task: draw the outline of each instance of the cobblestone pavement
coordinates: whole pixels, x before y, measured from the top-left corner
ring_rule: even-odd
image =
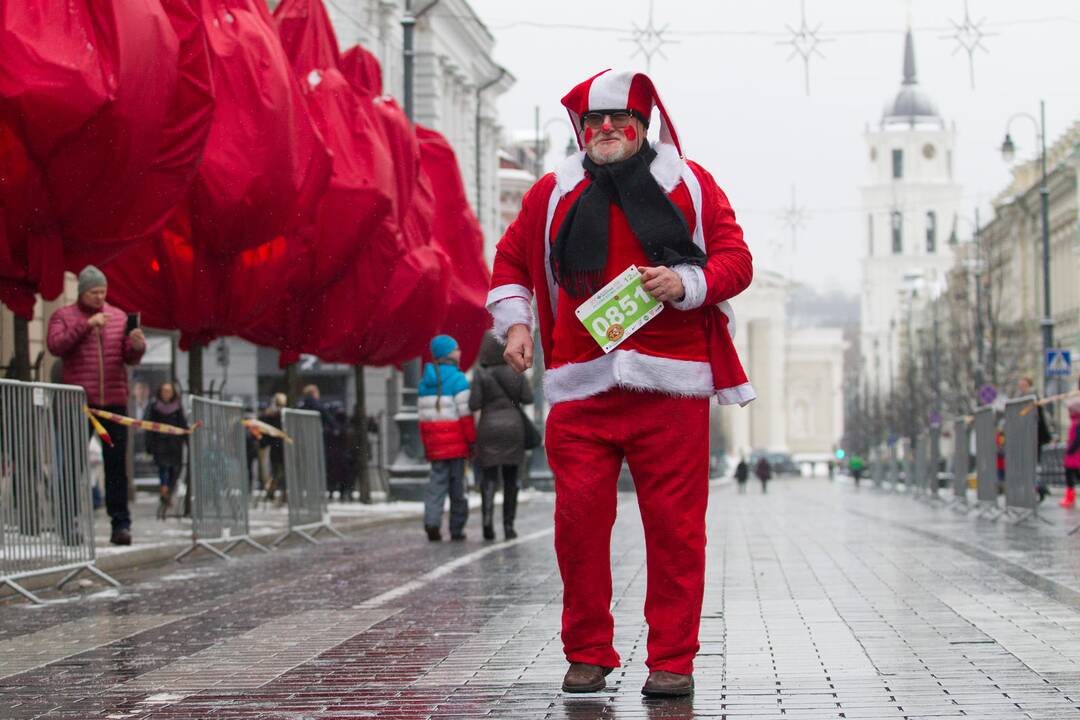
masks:
[[[371,528],[344,541],[249,556],[228,564],[210,560],[122,574],[123,589],[54,596],[61,601],[41,609],[17,602],[0,603],[0,718],[330,719],[335,718],[941,718],[1080,718],[1080,564],[1075,557],[1080,535],[1066,539],[1067,515],[1053,507],[1052,526],[1006,527],[900,497],[821,480],[774,481],[768,495],[716,486],[711,496],[707,589],[693,700],[648,702],[638,693],[644,678],[644,549],[633,495],[623,498],[613,549],[617,646],[626,664],[610,676],[608,690],[592,696],[564,696],[558,689],[565,667],[558,636],[561,590],[552,552],[550,497],[541,496],[522,509],[518,542],[483,543],[474,515],[466,543],[428,544],[416,522]]]

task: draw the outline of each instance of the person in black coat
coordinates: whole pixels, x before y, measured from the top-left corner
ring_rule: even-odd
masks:
[[[766,457],[762,456],[758,461],[755,468],[755,473],[761,483],[763,495],[767,490],[767,484],[772,476],[772,467]]]
[[[152,455],[159,472],[160,488],[159,519],[164,519],[172,504],[172,500],[183,463],[183,449],[187,440],[186,436],[147,431],[146,436],[147,451]],[[160,384],[154,400],[150,404],[144,419],[151,422],[156,422],[186,429],[188,424],[184,414],[180,397],[171,381]]]
[[[736,467],[734,474],[737,483],[738,491],[741,494],[745,493],[746,485],[749,475],[749,468],[745,458],[740,458],[740,460]]]

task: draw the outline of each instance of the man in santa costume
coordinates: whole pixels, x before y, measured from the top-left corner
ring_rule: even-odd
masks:
[[[519,373],[532,366],[534,322],[538,322],[547,371],[543,383],[551,408],[546,427],[546,451],[556,481],[555,546],[564,587],[562,638],[570,667],[562,683],[565,692],[595,692],[605,688],[605,676],[621,663],[612,641],[610,538],[616,512],[618,476],[624,457],[634,479],[647,549],[648,680],[641,691],[648,696],[688,695],[693,692],[693,661],[697,651],[705,566],[705,515],[708,492],[710,398],[743,405],[755,398],[732,343],[733,317],[725,301],[746,289],[752,279],[752,259],[727,198],[707,171],[683,157],[676,132],[648,75],[607,70],[577,85],[563,99],[582,150],[540,179],[524,197],[520,213],[498,244],[488,305],[498,335],[506,340],[505,358]],[[606,337],[620,340],[615,349],[603,348],[575,313],[579,306],[631,267],[639,271],[644,290],[665,307],[630,335],[618,324]],[[658,143],[650,144],[647,132],[654,107],[659,115]]]

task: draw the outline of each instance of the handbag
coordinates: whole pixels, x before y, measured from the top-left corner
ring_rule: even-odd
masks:
[[[541,434],[534,423],[526,414],[519,402],[514,401],[510,393],[500,379],[497,373],[493,371],[492,376],[504,394],[511,402],[517,410],[522,420],[524,433],[524,447],[527,451],[538,447],[542,444],[543,439]]]

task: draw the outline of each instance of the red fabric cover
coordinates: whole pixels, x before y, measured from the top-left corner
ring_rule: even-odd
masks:
[[[467,201],[461,173],[452,148],[445,138],[435,131],[417,125],[416,133],[420,143],[422,172],[429,178],[435,191],[434,241],[449,257],[450,275],[446,300],[446,318],[439,330],[439,334],[448,334],[457,340],[462,351],[460,367],[467,370],[476,359],[484,332],[491,327],[491,318],[484,307],[491,276],[484,260],[483,247],[484,238],[479,222]]]
[[[614,625],[610,609],[612,590],[610,541],[617,503],[617,481],[624,455],[632,475],[645,535],[647,566],[645,617],[649,627],[646,664],[650,670],[691,674],[696,653],[704,587],[709,455],[709,400],[671,397],[653,393],[615,389],[594,397],[553,405],[547,420],[545,446],[556,481],[554,545],[563,582],[562,639],[567,660],[611,667],[620,666],[620,659],[612,644]]]
[[[195,343],[206,344],[218,337],[235,334],[256,320],[303,268],[297,265],[294,246],[282,236],[260,246],[229,256],[212,255],[193,245],[188,216],[180,211],[171,218],[167,227],[155,237],[134,247],[103,267],[109,281],[109,299],[128,311],[141,311],[143,324],[150,327],[180,330],[180,347],[185,350]]]
[[[250,340],[281,349],[287,361],[305,349],[303,309],[308,299],[348,272],[373,233],[377,232],[393,207],[396,178],[392,161],[371,101],[357,94],[338,68],[338,51],[331,24],[319,0],[285,0],[273,14],[287,53],[303,89],[309,110],[332,154],[332,173],[328,187],[318,204],[314,224],[300,232],[305,271],[299,275],[298,282],[243,335]],[[344,326],[349,318],[335,318],[335,327]]]
[[[204,157],[188,200],[194,245],[213,254],[225,255],[264,244],[307,221],[330,176],[330,157],[306,107],[300,89],[263,0],[193,0],[206,29],[213,63],[217,106]]]
[[[49,221],[47,192],[38,166],[28,157],[25,146],[0,115],[0,302],[28,321],[32,316],[36,293],[40,292],[47,299],[54,299],[62,291],[64,264],[63,246],[58,228]]]
[[[181,330],[181,347],[206,343],[219,336],[238,334],[257,320],[307,270],[302,263],[305,238],[285,233],[311,221],[313,210],[329,179],[330,157],[310,115],[264,4],[259,0],[196,0],[196,7],[207,29],[214,70],[217,106],[203,162],[190,193],[157,237],[126,253],[103,268],[110,279],[110,298],[123,308],[143,311],[146,326]]]
[[[61,290],[63,265],[77,271],[88,262],[101,262],[131,243],[160,228],[170,210],[187,189],[199,161],[207,135],[213,104],[209,60],[202,27],[185,0],[76,0],[72,2],[6,3],[0,9],[0,163],[3,167],[0,203],[4,228],[0,233],[0,298],[26,315],[30,296],[37,290],[50,299]]]
[[[63,383],[81,386],[85,389],[88,403],[92,405],[126,405],[128,392],[126,365],[137,364],[145,351],[133,348],[126,333],[126,313],[107,302],[103,309],[108,319],[103,330],[89,328],[88,319],[97,312],[77,303],[57,309],[50,318],[46,342],[50,352],[63,361]]]
[[[287,361],[300,352],[313,353],[326,361],[377,366],[396,364],[421,356],[445,319],[448,257],[433,241],[432,227],[435,217],[435,199],[429,179],[419,173],[420,151],[415,132],[399,106],[392,99],[376,97],[374,91],[381,90],[377,60],[358,46],[347,52],[341,67],[361,102],[375,114],[377,137],[385,148],[393,173],[392,182],[379,186],[390,191],[391,209],[376,229],[367,235],[354,261],[346,267],[342,276],[309,297],[300,297],[281,312],[291,326],[302,331],[302,337],[271,337],[267,343],[286,350],[281,360]]]

